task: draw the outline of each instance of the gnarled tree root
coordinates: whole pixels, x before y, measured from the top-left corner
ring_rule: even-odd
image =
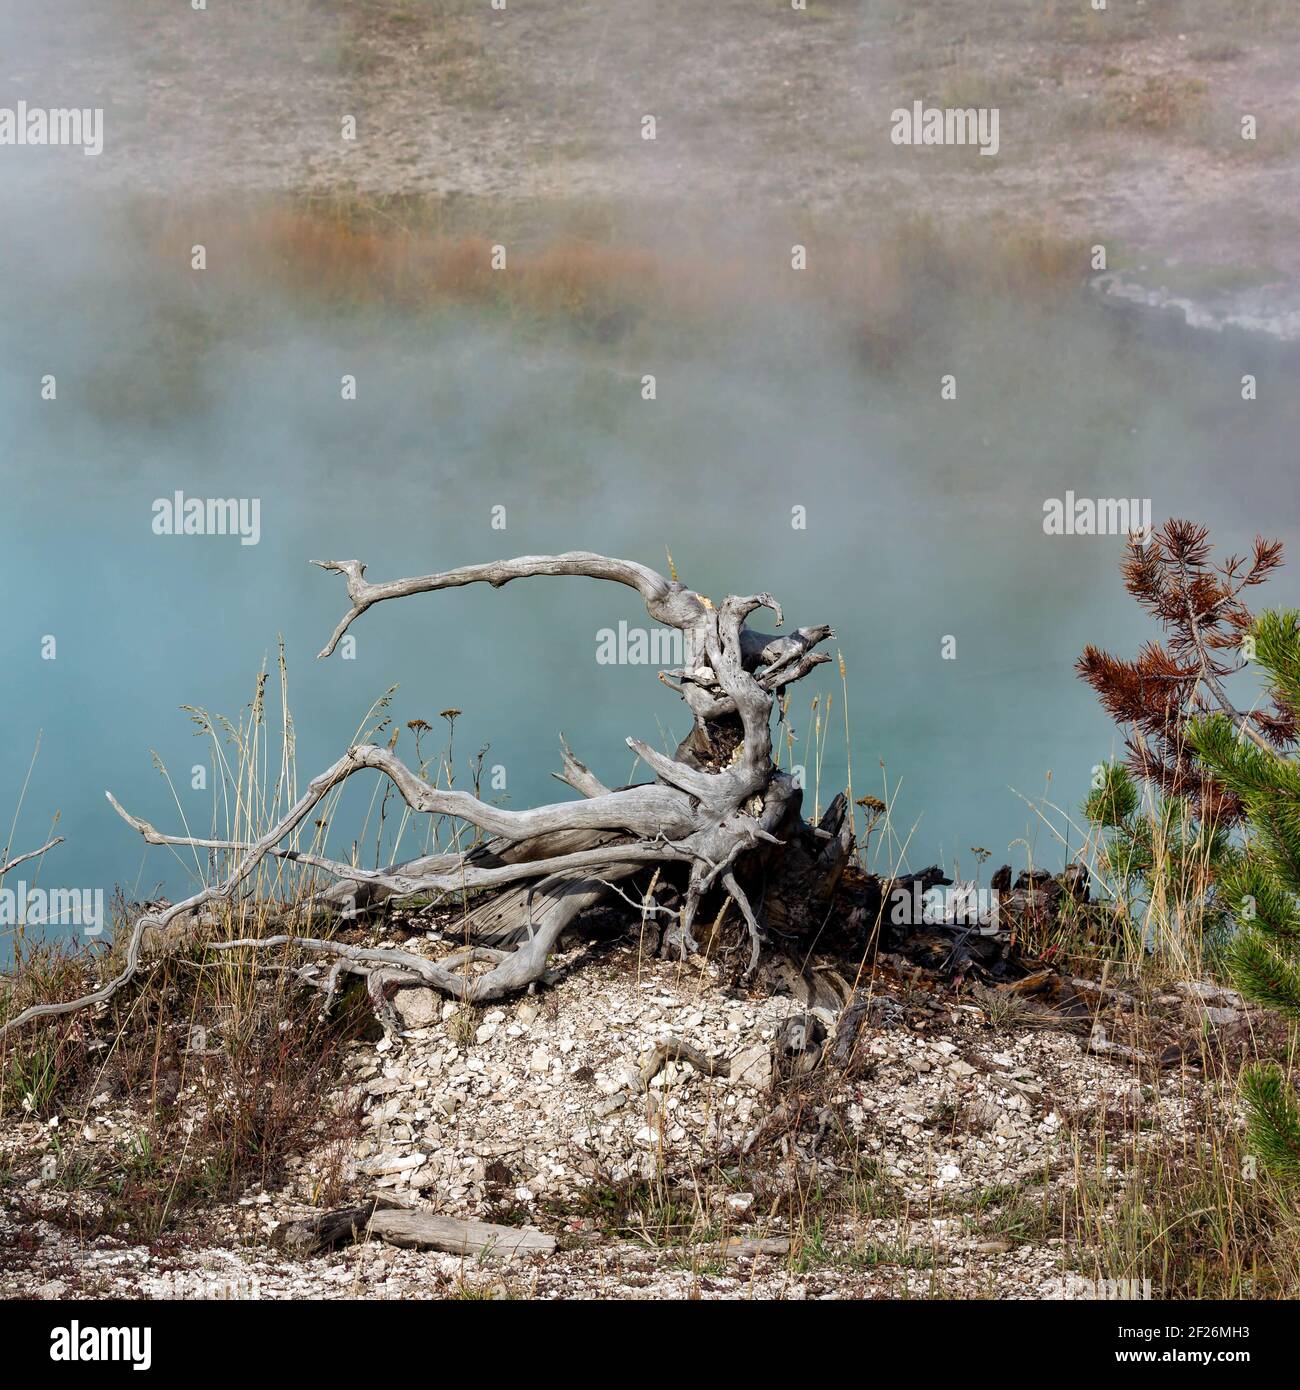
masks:
[[[583,551],[554,556],[528,556],[382,584],[368,583],[360,561],[315,562],[346,577],[351,606],[321,655],[328,656],[355,619],[386,599],[482,582],[498,587],[524,576],[582,575],[621,583],[638,590],[652,619],[682,631],[687,662],[664,677],[691,709],[694,727],[672,757],[630,737],[627,742],[656,780],[610,791],[564,746],[561,779],[583,798],[516,811],[489,804],[461,790],[433,787],[386,747],[359,744],[314,779],[291,810],[256,841],[241,843],[166,834],[126,811],[109,795],[113,808],[150,843],[224,850],[236,858],[228,876],[179,903],[140,916],[132,926],[124,967],[116,978],[76,1001],[32,1006],[0,1028],[0,1037],[23,1023],[101,1004],[133,979],[139,968],[143,935],[211,902],[227,902],[268,855],[325,873],[337,881],[324,898],[338,902],[359,891],[397,901],[417,895],[451,897],[472,890],[506,890],[520,914],[441,962],[410,951],[353,945],[300,930],[208,943],[213,950],[293,948],[330,963],[324,987],[331,996],[342,972],[364,975],[381,1016],[389,1017],[383,988],[394,982],[424,983],[454,998],[474,1002],[497,999],[541,979],[559,935],[576,916],[641,868],[680,865],[686,880],[681,912],[664,938],[685,957],[698,947],[691,929],[701,900],[716,889],[736,903],[750,936],[748,976],[755,973],[767,934],[742,881],[747,864],[763,865],[794,838],[827,842],[826,867],[842,866],[845,849],[839,825],[808,828],[797,815],[802,793],[772,759],[771,713],[786,686],[830,658],[813,649],[833,633],[823,625],[778,638],[749,630],[746,619],[766,607],[782,622],[781,608],[769,594],[726,598],[720,605],[647,567]],[[326,795],[363,769],[383,775],[414,813],[464,820],[492,838],[469,854],[435,855],[370,871],[297,848],[296,834]]]

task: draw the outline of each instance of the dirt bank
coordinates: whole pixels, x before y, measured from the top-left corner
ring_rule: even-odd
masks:
[[[792,243],[818,218],[861,235],[904,210],[952,222],[1013,213],[1179,270],[1184,281],[1227,266],[1252,285],[1300,277],[1300,127],[1295,112],[1300,20],[1284,0],[1224,8],[1207,0],[1147,0],[1105,11],[1032,0],[976,9],[947,0],[870,6],[814,0],[801,12],[776,2],[511,4],[502,12],[476,0],[315,0],[192,9],[162,0],[97,0],[75,26],[35,13],[8,21],[7,97],[106,107],[106,150],[99,159],[64,160],[55,177],[102,192],[438,194],[449,198],[611,208],[653,242],[669,234],[653,209],[676,203],[707,209],[711,218]],[[913,101],[1001,110],[1000,152],[892,145],[890,111]],[[1241,116],[1255,117],[1257,139],[1241,139]],[[642,139],[644,115],[656,117],[655,140]],[[355,117],[356,139],[343,138],[346,117]]]

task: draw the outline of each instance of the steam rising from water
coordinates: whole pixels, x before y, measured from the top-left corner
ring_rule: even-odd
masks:
[[[745,307],[581,325],[479,305],[320,307],[240,268],[214,241],[207,275],[163,263],[115,193],[113,123],[148,118],[152,89],[139,73],[118,94],[58,93],[27,21],[4,17],[29,100],[107,106],[105,155],[0,162],[9,273],[0,280],[0,417],[5,421],[2,527],[9,586],[0,650],[6,677],[0,808],[15,802],[38,729],[45,737],[13,848],[39,844],[56,807],[67,839],[42,870],[66,884],[177,892],[186,882],[178,861],[142,845],[106,808],[104,788],[159,826],[180,829],[180,812],[149,762],[152,747],[172,771],[193,830],[206,828],[210,794],[188,792],[190,765],[207,760],[181,704],[235,714],[284,632],[303,778],[336,758],[372,700],[398,681],[397,724],[456,706],[462,755],[488,742],[516,807],[569,794],[550,779],[560,730],[606,782],[633,776],[627,734],[671,746],[686,727],[680,705],[648,668],[597,663],[597,633],[646,618],[630,591],[574,580],[453,591],[380,607],[357,624],[357,660],[313,660],[345,606],[341,581],[308,566],[310,558],[363,558],[373,579],[425,572],[502,555],[588,548],[662,565],[668,547],[684,580],[705,593],[773,591],[792,624],[831,622],[848,666],[854,794],[896,795],[893,823],[911,865],[967,857],[974,844],[1016,861],[1060,862],[1063,852],[1010,787],[1075,808],[1117,737],[1071,669],[1086,641],[1128,652],[1148,633],[1117,578],[1121,539],[1045,536],[1042,503],[1052,496],[1151,497],[1154,515],[1206,519],[1222,549],[1242,549],[1257,529],[1296,542],[1295,411],[1281,361],[1227,340],[1163,342],[1073,295],[1039,306],[961,284],[921,282],[882,351],[861,311],[788,290],[789,209],[755,205],[742,231],[702,213],[651,228],[625,218],[633,244],[673,257],[689,246],[707,275],[741,281]],[[152,534],[152,502],[179,492],[198,498],[260,498],[261,542]],[[794,759],[814,771],[810,698],[835,692],[819,792],[823,806],[847,779],[839,677],[833,664],[793,693]],[[205,241],[203,216],[182,199],[147,211],[182,243]],[[781,275],[746,285],[742,268],[766,257]],[[1260,400],[1244,406],[1238,387],[1243,371],[1260,375]],[[1267,598],[1296,602],[1295,579],[1284,575]],[[350,823],[341,815],[332,849],[347,854]],[[958,400],[940,400],[942,374],[957,376]],[[356,375],[357,400],[339,399],[343,375]],[[57,377],[57,401],[40,399],[45,374]],[[44,636],[57,637],[57,660],[40,659]],[[643,374],[655,375],[657,399],[642,399]]]

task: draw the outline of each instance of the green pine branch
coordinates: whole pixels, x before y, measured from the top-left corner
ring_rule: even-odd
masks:
[[[1294,1088],[1288,1083],[1280,1068],[1269,1064],[1244,1069],[1241,1079],[1242,1094],[1249,1108],[1248,1139],[1252,1150],[1274,1176],[1292,1185],[1300,1184],[1300,1109]]]
[[[1227,948],[1227,961],[1235,984],[1246,997],[1285,1016],[1294,1022],[1300,1022],[1300,968],[1295,957],[1284,956],[1267,938],[1250,926],[1241,926]]]
[[[1268,610],[1258,617],[1252,630],[1255,647],[1255,660],[1265,670],[1271,696],[1283,706],[1300,712],[1300,610]]]

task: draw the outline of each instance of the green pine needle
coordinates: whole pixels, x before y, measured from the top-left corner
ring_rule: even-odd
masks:
[[[1248,1138],[1252,1149],[1273,1176],[1291,1185],[1300,1184],[1300,1110],[1295,1091],[1277,1066],[1268,1065],[1248,1068],[1241,1074],[1242,1093],[1249,1109]]]

